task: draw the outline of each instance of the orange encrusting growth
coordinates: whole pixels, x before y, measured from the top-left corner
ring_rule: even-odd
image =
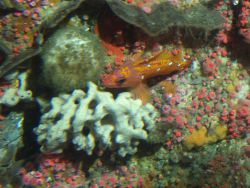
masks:
[[[227,134],[227,127],[224,125],[219,125],[214,128],[212,135],[211,133],[209,134],[207,129],[206,127],[202,127],[198,130],[195,130],[191,135],[187,136],[184,140],[184,145],[189,149],[191,149],[195,147],[199,147],[207,144],[214,143],[225,138]]]
[[[167,75],[184,69],[190,65],[190,62],[185,60],[183,56],[182,52],[175,53],[175,54],[168,50],[164,50],[147,59],[142,59],[130,63],[126,63],[119,68],[115,70],[112,74],[108,74],[102,77],[103,85],[109,88],[123,88],[134,87],[146,80],[158,76]]]

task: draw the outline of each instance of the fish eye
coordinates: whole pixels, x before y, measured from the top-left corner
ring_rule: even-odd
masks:
[[[122,84],[126,81],[126,78],[123,78],[117,81],[117,83],[121,85]]]

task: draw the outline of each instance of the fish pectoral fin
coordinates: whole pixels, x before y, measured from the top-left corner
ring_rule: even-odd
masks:
[[[151,98],[151,91],[147,84],[143,82],[141,82],[141,83],[137,85],[137,86],[130,90],[130,91],[135,99],[140,99],[144,105],[145,104],[146,104],[150,102]]]

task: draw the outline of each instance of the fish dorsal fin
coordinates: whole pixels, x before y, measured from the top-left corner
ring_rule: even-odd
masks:
[[[145,52],[141,51],[137,53],[132,55],[132,62],[133,60],[132,64],[134,65],[138,65],[141,64],[146,60],[142,57],[144,53]]]
[[[168,59],[171,58],[172,55],[170,51],[166,50],[164,50],[162,51],[151,58],[150,61],[155,61],[164,59]]]
[[[133,58],[134,56],[133,60],[134,58],[133,66],[138,66],[144,64],[146,64],[152,61],[168,58],[169,56],[169,52],[166,50],[162,50],[164,51],[157,52],[157,53],[152,55],[152,56],[148,58],[144,58],[141,56],[145,53],[144,52],[140,52],[140,53],[134,55]]]
[[[155,61],[168,60],[174,62],[181,62],[182,60],[182,51],[180,51],[176,54],[174,55],[171,51],[167,50],[163,50],[163,51],[155,56],[154,57],[151,61]]]

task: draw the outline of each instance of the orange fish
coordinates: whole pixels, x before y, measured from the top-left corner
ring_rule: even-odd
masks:
[[[102,78],[103,85],[108,88],[129,88],[138,86],[140,83],[144,82],[149,79],[158,76],[167,75],[175,72],[180,71],[188,67],[191,63],[190,61],[186,61],[183,56],[181,52],[176,53],[172,53],[172,51],[164,50],[160,52],[147,59],[141,59],[137,61],[129,63],[126,63],[120,67],[116,69],[113,73],[104,75]]]

